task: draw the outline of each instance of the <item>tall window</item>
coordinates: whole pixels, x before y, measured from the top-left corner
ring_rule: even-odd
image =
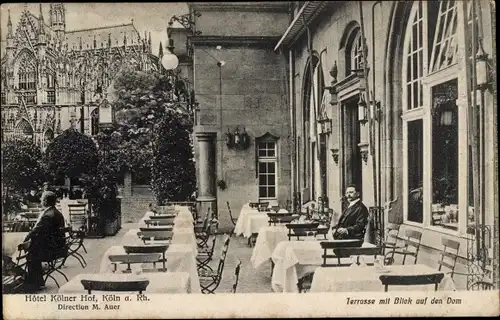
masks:
[[[358,70],[363,68],[363,50],[361,34],[359,27],[356,27],[351,33],[347,41],[346,54],[346,76]]]
[[[30,65],[20,65],[18,74],[19,78],[19,89],[24,90],[30,90],[35,89],[35,81],[36,75],[34,67]]]
[[[468,215],[468,210],[459,210],[459,203],[470,203],[470,189],[458,188],[461,183],[468,184],[470,169],[464,165],[468,162],[467,147],[467,132],[458,126],[467,121],[465,108],[457,108],[458,88],[465,88],[464,84],[467,80],[459,67],[459,37],[457,36],[459,11],[462,7],[455,1],[415,1],[409,17],[404,41],[402,78],[404,159],[404,207],[406,221],[451,230],[459,230],[459,221],[464,221]],[[464,157],[460,151],[462,147],[466,150]],[[458,190],[465,190],[461,195]]]
[[[277,162],[277,145],[276,141],[266,140],[268,141],[262,141],[258,143],[258,167],[259,189],[259,199],[277,199],[277,169],[278,171]]]

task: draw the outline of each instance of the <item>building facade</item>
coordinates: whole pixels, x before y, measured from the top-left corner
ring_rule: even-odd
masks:
[[[151,38],[142,38],[133,23],[82,30],[67,30],[64,4],[50,4],[49,18],[45,20],[41,4],[39,13],[35,15],[25,9],[17,26],[13,26],[9,13],[7,24],[7,38],[3,43],[1,66],[2,75],[1,82],[2,139],[10,139],[22,136],[31,137],[43,149],[54,136],[73,125],[83,133],[91,135],[97,133],[99,120],[98,106],[103,103],[107,103],[109,90],[116,75],[124,66],[131,66],[145,71],[157,68],[157,58],[151,54]]]
[[[189,13],[180,20],[188,32],[184,36],[180,30],[170,28],[169,35],[176,43],[176,51],[191,57],[193,84],[198,105],[195,115],[195,123],[193,136],[198,186],[197,200],[201,203],[202,212],[212,210],[218,214],[221,230],[229,230],[233,227],[229,215],[229,207],[233,215],[237,215],[243,204],[252,201],[268,201],[284,205],[290,198],[290,146],[289,114],[287,101],[286,62],[283,56],[274,52],[273,47],[286,28],[289,16],[287,3],[250,2],[228,3],[189,3]]]
[[[401,224],[400,235],[411,229],[421,232],[422,247],[417,261],[436,266],[445,238],[460,242],[458,274],[454,278],[462,289],[467,287],[471,271],[483,263],[491,269],[498,270],[498,257],[493,242],[498,231],[497,159],[496,86],[494,71],[495,42],[491,3],[484,1],[411,1],[405,2],[373,1],[319,2],[292,2],[291,22],[274,49],[287,58],[289,73],[292,151],[292,189],[301,193],[302,202],[327,196],[330,206],[340,213],[342,207],[341,199],[347,185],[354,184],[359,187],[366,206],[383,206],[387,207],[385,221]]]

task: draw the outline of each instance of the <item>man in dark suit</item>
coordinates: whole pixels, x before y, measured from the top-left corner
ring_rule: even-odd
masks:
[[[65,225],[64,216],[55,207],[57,199],[55,193],[49,191],[45,191],[42,197],[42,204],[45,209],[42,213],[36,224],[27,236],[25,241],[31,240],[28,250],[27,257],[27,268],[28,273],[26,281],[29,287],[36,290],[45,285],[43,278],[42,262],[52,261],[55,259],[64,255],[65,245],[65,233],[63,229]]]
[[[346,199],[349,203],[348,207],[343,212],[336,226],[332,227],[334,239],[357,239],[363,241],[366,229],[369,214],[367,208],[361,201],[360,194],[355,185],[349,185],[346,189]]]

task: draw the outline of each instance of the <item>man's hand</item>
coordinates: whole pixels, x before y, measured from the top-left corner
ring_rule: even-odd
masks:
[[[337,233],[342,234],[346,234],[346,235],[348,234],[348,230],[345,228],[338,228],[337,231]]]

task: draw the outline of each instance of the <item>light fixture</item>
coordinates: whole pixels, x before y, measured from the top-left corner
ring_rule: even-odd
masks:
[[[234,133],[231,133],[229,128],[228,127],[228,131],[225,135],[226,145],[231,149],[237,149],[242,150],[247,149],[250,143],[250,138],[244,127],[243,128],[243,132],[240,132],[238,127],[237,127]]]
[[[358,121],[362,124],[364,125],[368,120],[367,117],[366,103],[363,98],[363,94],[361,93],[359,94],[358,109]]]
[[[326,116],[325,116],[318,119],[318,123],[320,127],[320,130],[321,134],[330,134],[332,131],[332,120],[330,119]]]
[[[451,126],[453,123],[453,111],[449,109],[445,109],[441,111],[440,118],[440,125],[443,126]]]
[[[482,90],[488,89],[490,87],[489,70],[489,61],[488,54],[484,52],[482,41],[483,40],[479,39],[479,47],[478,51],[476,55],[476,82],[479,89]]]
[[[167,70],[172,70],[176,69],[179,63],[178,57],[173,53],[174,46],[173,41],[173,39],[169,39],[169,44],[168,48],[167,53],[163,55],[162,59],[162,63],[163,67]]]

